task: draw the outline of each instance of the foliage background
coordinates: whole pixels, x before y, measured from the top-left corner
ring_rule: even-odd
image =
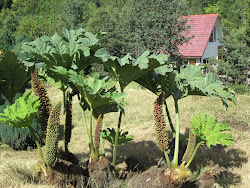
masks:
[[[153,52],[157,53],[154,47],[164,46],[163,51],[176,52],[176,45],[183,43],[185,41],[179,34],[186,28],[178,27],[173,32],[177,31],[177,35],[171,35],[171,28],[176,22],[177,18],[182,15],[201,14],[210,14],[219,13],[224,35],[224,39],[221,41],[226,50],[223,53],[224,63],[219,64],[219,74],[232,78],[231,83],[245,84],[247,77],[247,73],[250,69],[249,56],[250,52],[249,47],[249,34],[250,30],[249,23],[249,0],[243,0],[163,0],[152,1],[146,0],[42,0],[38,1],[28,0],[0,0],[0,49],[13,49],[18,52],[23,41],[30,41],[43,35],[51,36],[56,32],[61,33],[63,28],[72,29],[83,27],[88,31],[96,33],[103,32],[108,32],[101,41],[103,46],[107,48],[113,55],[121,56],[129,52],[135,56],[145,49],[149,49]],[[163,44],[160,40],[154,40],[164,36],[169,38]],[[172,39],[175,43],[171,44]]]

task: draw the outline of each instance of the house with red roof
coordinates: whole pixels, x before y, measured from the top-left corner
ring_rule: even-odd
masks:
[[[205,64],[209,63],[209,59],[214,56],[217,60],[218,58],[218,50],[221,45],[220,41],[219,40],[222,36],[222,29],[218,14],[206,14],[202,15],[196,15],[184,16],[188,19],[186,25],[189,25],[190,27],[189,31],[186,37],[194,37],[189,40],[189,42],[184,44],[180,46],[179,51],[181,55],[186,61],[186,63],[194,65]],[[209,70],[205,70],[206,72]]]

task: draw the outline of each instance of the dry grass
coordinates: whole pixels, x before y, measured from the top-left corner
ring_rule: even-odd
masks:
[[[238,187],[245,188],[249,187],[250,175],[249,169],[250,169],[249,155],[250,147],[250,124],[250,96],[242,95],[237,97],[238,105],[231,104],[227,112],[219,99],[213,100],[207,97],[201,97],[193,96],[180,100],[179,104],[181,124],[181,132],[184,134],[189,126],[189,120],[194,113],[205,112],[216,117],[220,122],[227,123],[231,126],[233,135],[235,139],[234,145],[229,148],[216,147],[209,150],[205,148],[200,149],[191,166],[197,175],[207,166],[217,174],[216,182],[225,187]],[[132,156],[136,157],[146,168],[156,164],[162,155],[160,151],[157,147],[154,129],[153,112],[153,104],[156,96],[146,90],[136,89],[130,87],[124,91],[128,93],[126,99],[125,115],[122,120],[122,130],[127,131],[135,136],[134,140],[118,147],[118,164],[124,157]],[[38,156],[36,150],[30,151],[15,151],[5,145],[0,145],[0,187],[53,187],[48,185],[35,184],[31,184],[29,178],[21,179],[13,179],[14,173],[6,173],[6,169],[10,169],[7,164],[13,164],[24,165],[24,169],[29,169],[37,162]],[[73,123],[74,127],[71,141],[69,145],[69,150],[77,156],[80,160],[83,167],[88,158],[89,153],[84,132],[80,109],[77,99],[74,97],[73,106]],[[104,128],[111,127],[115,128],[118,120],[118,113],[111,113],[104,116]],[[53,104],[62,99],[62,93],[53,87],[49,87],[49,96]],[[173,99],[168,99],[169,109],[174,122],[174,110]],[[109,143],[105,142],[105,147],[107,151],[108,157],[111,161],[111,156],[112,148]],[[63,124],[64,118],[61,114],[61,124]],[[58,144],[62,147],[62,141]]]

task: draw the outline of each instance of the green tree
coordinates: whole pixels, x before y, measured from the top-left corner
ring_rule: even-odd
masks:
[[[22,17],[32,14],[34,14],[37,8],[38,2],[40,1],[26,0],[13,0],[12,7],[11,5],[11,10],[15,12],[18,16]]]
[[[112,4],[107,3],[96,10],[94,15],[89,20],[87,27],[90,31],[95,32],[105,31],[108,34],[103,38],[101,42],[113,55],[122,56],[129,52],[134,56],[138,56],[147,49],[152,53],[166,52],[171,55],[176,55],[178,52],[178,45],[186,41],[181,32],[186,31],[185,20],[179,19],[184,10],[180,2],[176,0],[170,1],[159,0],[155,1],[145,0],[141,1],[137,0],[130,0],[128,1],[116,1]]]
[[[0,49],[11,50],[12,48],[12,46],[15,42],[15,38],[10,30],[6,27],[5,27],[1,30],[0,31],[1,31],[0,36]]]
[[[244,22],[248,20],[249,22],[249,1],[247,0],[230,0],[230,2],[227,1],[229,0],[221,0],[219,1],[218,2],[218,7],[219,5],[221,10],[220,12],[220,16],[224,32],[229,32],[234,28],[241,28],[244,23]]]
[[[219,75],[225,75],[232,78],[232,82],[242,84],[240,83],[245,83],[247,79],[247,73],[250,67],[250,63],[249,58],[250,50],[249,45],[250,39],[248,35],[246,34],[247,32],[247,28],[243,28],[239,29],[233,29],[230,33],[229,35],[223,37],[222,43],[226,50],[223,53],[225,63],[219,64],[218,71]]]
[[[84,22],[89,18],[89,14],[88,7],[90,7],[95,3],[91,3],[86,0],[50,0],[52,1],[44,0],[37,1],[29,0],[14,0],[11,6],[11,10],[10,12],[14,14],[18,20],[15,24],[15,29],[10,29],[17,35],[23,34],[27,34],[33,36],[33,38],[38,37],[45,35],[52,36],[56,32],[61,34],[64,27],[68,29],[73,28],[77,28],[79,24],[81,25],[85,25]]]
[[[62,14],[66,16],[67,16],[68,21],[71,23],[71,27],[72,29],[77,27],[79,24],[84,22],[85,20],[85,15],[83,10],[89,5],[85,2],[87,1],[79,0],[66,0],[61,4],[59,4],[60,8],[61,11],[62,9]]]
[[[11,32],[15,32],[18,24],[18,21],[16,13],[9,9],[2,9],[0,15],[0,29],[4,27],[7,27]]]
[[[188,13],[188,14],[193,15],[200,14],[204,14],[207,8],[209,9],[216,5],[218,1],[219,0],[182,0],[184,1],[180,0],[178,1],[182,1],[182,2],[186,8]]]
[[[102,3],[98,1],[97,3],[96,1],[96,7],[93,7],[93,12],[88,21],[86,27],[86,29],[94,33],[105,32],[107,32],[107,35],[101,39],[101,41],[102,45],[106,47],[112,55],[119,56],[125,55],[128,51],[127,49],[130,44],[128,41],[129,38],[125,36],[129,33],[129,28],[125,26],[130,24],[127,23],[128,19],[128,14],[130,7],[126,4],[121,4],[121,1],[116,1],[113,3],[108,3],[108,0],[106,3]]]
[[[219,64],[218,73],[232,78],[232,83],[245,83],[247,78],[247,72],[249,69],[250,64],[249,59],[249,52],[250,54],[249,45],[250,40],[249,35],[250,30],[249,27],[249,2],[246,0],[241,1],[239,0],[232,0],[229,2],[226,0],[218,0],[215,4],[211,5],[205,9],[207,13],[219,13],[220,15],[224,36],[221,42],[224,47],[223,56],[225,63]]]
[[[12,0],[0,0],[0,10],[3,8],[7,9],[5,8],[10,8],[12,3]]]
[[[185,23],[186,21],[180,18],[182,15],[182,11],[183,7],[175,0],[170,1],[160,0],[154,2],[149,0],[145,0],[141,1],[135,0],[133,4],[133,8],[132,15],[135,27],[134,28],[139,38],[136,39],[136,49],[139,53],[147,49],[154,53],[169,53],[170,57],[178,54],[178,45],[179,45],[187,41],[185,37],[183,36],[183,32],[187,30]]]

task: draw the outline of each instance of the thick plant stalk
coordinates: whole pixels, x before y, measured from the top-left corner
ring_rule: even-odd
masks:
[[[179,116],[178,101],[178,99],[174,99],[175,106],[176,120],[176,129],[175,144],[174,156],[173,161],[174,167],[177,167],[178,166],[178,162],[179,146],[179,139],[180,129]]]
[[[90,137],[88,129],[86,120],[83,108],[80,102],[79,103],[81,107],[82,114],[82,118],[84,125],[85,132],[88,142],[89,148],[91,151],[91,144]]]
[[[51,167],[54,165],[56,158],[57,151],[58,147],[59,133],[60,113],[61,109],[61,102],[60,102],[56,104],[56,105],[52,110],[48,121],[47,132],[45,148],[45,161],[48,166]]]
[[[66,92],[63,88],[62,93],[63,91],[63,110],[64,108],[63,113],[65,114],[66,113],[66,109],[67,97],[67,90]]]
[[[167,162],[168,167],[170,167],[171,166],[169,157],[167,151],[168,150],[164,151],[164,155]]]
[[[122,117],[122,110],[120,110],[119,118],[115,137],[115,142],[113,152],[113,159],[112,164],[115,168],[116,162],[116,158],[118,143],[120,129]]]
[[[93,109],[94,108],[90,107],[91,108],[90,112],[91,110],[90,117],[90,129],[89,127],[90,131],[90,134],[89,132],[90,137],[90,141],[91,153],[91,158],[97,158],[97,156],[95,154],[94,144],[93,137],[93,133],[91,132],[93,132],[92,128],[93,130],[92,125],[93,113]]]
[[[38,97],[39,95],[39,97],[41,104],[39,108],[40,116],[40,121],[42,129],[43,135],[42,133],[44,139],[46,137],[47,125],[51,109],[51,106],[50,101],[47,94],[47,91],[41,82],[38,78],[37,72],[36,72],[35,68],[34,68],[31,74],[32,86],[33,90]]]
[[[187,162],[190,160],[195,148],[196,144],[196,137],[191,131],[190,129],[189,131],[189,136],[187,148],[182,159],[182,166]]]
[[[165,99],[164,102],[166,112],[170,126],[170,127],[172,131],[173,135],[175,135],[175,129],[173,125],[172,121],[168,108],[166,101]]]
[[[33,137],[38,149],[39,155],[42,161],[46,161],[44,159],[44,157],[42,153],[41,147],[39,141],[39,136],[34,129],[30,126],[29,129],[32,136]]]
[[[163,102],[165,97],[165,93],[163,92],[162,92],[155,102],[154,107],[154,112],[155,126],[157,141],[158,146],[164,153],[167,163],[169,166],[170,168],[170,161],[167,152],[166,152],[168,148],[168,137],[166,128],[166,124],[164,118],[162,107],[163,107]]]
[[[118,143],[119,136],[121,123],[122,117],[122,110],[121,108],[119,115],[119,117],[117,127],[115,138],[115,141],[113,151],[113,157],[112,166],[114,166],[115,168],[116,162],[116,158]],[[120,86],[120,91],[123,92],[124,90],[125,89],[121,87],[118,81],[119,88]],[[124,102],[124,99],[121,100]]]
[[[64,142],[66,157],[68,153],[68,143],[70,142],[72,130],[72,95],[71,97],[70,93],[68,89],[66,93],[65,111],[66,112],[65,117],[65,128],[64,132],[65,136]]]
[[[95,130],[94,141],[94,146],[95,152],[98,157],[99,153],[99,151],[98,153],[99,149],[100,141],[100,136],[102,127],[103,119],[104,115],[102,114],[100,114],[98,118]]]

